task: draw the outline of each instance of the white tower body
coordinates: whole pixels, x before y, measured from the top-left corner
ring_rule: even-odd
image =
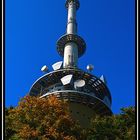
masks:
[[[76,44],[72,42],[69,43],[68,42],[65,46],[64,51],[64,60],[63,67],[65,68],[72,67],[76,67],[77,66],[78,56],[78,49]]]

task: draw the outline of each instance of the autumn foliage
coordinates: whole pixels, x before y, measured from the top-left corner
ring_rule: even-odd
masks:
[[[6,127],[8,127],[7,131],[10,131],[11,131],[11,135],[7,133],[6,132],[6,137],[11,139],[30,140],[56,140],[56,139],[60,140],[64,139],[65,140],[71,140],[80,139],[79,132],[76,132],[79,128],[78,124],[73,120],[72,119],[70,114],[69,114],[67,102],[59,101],[56,97],[52,96],[50,98],[46,99],[44,98],[42,99],[35,97],[26,96],[20,101],[18,106],[16,108],[10,109],[10,110],[6,112],[8,113],[6,117]]]
[[[101,117],[99,116],[94,117],[91,121],[91,128],[85,129],[80,126],[77,121],[72,118],[69,109],[68,103],[63,101],[58,100],[55,96],[51,96],[48,98],[40,98],[36,97],[26,96],[18,103],[20,104],[16,107],[5,108],[5,139],[8,140],[135,140],[135,108],[131,107],[123,109],[122,110],[121,114]]]

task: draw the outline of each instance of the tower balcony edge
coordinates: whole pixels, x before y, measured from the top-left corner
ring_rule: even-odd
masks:
[[[48,73],[44,75],[35,81],[31,87],[29,93],[30,96],[42,96],[47,93],[55,91],[63,91],[64,89],[60,79],[65,76],[69,74],[72,74],[75,81],[76,80],[81,79],[85,80],[86,84],[82,90],[85,93],[97,96],[99,98],[102,100],[104,100],[106,96],[107,97],[110,103],[109,102],[110,106],[109,104],[110,107],[112,103],[112,100],[109,89],[107,87],[100,79],[95,76],[94,76],[89,73],[88,73],[76,68],[77,69],[70,69],[66,68],[68,69],[61,69],[54,71]],[[75,92],[78,91],[82,91],[78,89],[76,91],[74,87],[70,89]]]
[[[99,98],[95,96],[81,91],[67,90],[62,90],[60,91],[56,91],[48,93],[45,94],[40,97],[41,98],[48,98],[48,97],[53,95],[57,97],[60,100],[64,100],[69,102],[70,103],[75,103],[82,104],[86,106],[87,106],[93,110],[98,114],[103,115],[111,115],[114,113],[111,110],[110,106],[107,105],[104,101]]]
[[[57,50],[59,54],[59,55],[63,57],[64,55],[64,48],[67,43],[72,42],[76,43],[78,47],[78,57],[80,57],[85,53],[86,49],[86,44],[84,40],[79,36],[75,34],[67,34],[62,36],[61,36],[57,42]]]

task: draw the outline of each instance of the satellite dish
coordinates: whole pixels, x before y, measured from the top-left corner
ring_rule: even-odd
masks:
[[[58,70],[58,69],[62,68],[62,66],[63,62],[61,61],[54,63],[52,66],[54,70]]]
[[[74,87],[76,88],[80,88],[85,86],[85,80],[79,79],[80,80],[76,80],[74,83]]]
[[[45,64],[41,69],[42,72],[47,72],[48,70],[48,68]]]
[[[61,79],[62,84],[65,85],[71,85],[72,84],[72,80],[73,76],[72,74],[68,75],[67,75],[62,78]]]
[[[88,65],[87,66],[87,70],[91,72],[94,68],[95,67],[91,64],[90,64]]]

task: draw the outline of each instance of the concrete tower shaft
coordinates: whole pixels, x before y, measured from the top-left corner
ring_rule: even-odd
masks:
[[[70,68],[74,67],[77,67],[78,57],[78,48],[77,44],[73,42],[70,42],[66,44],[64,50],[64,54],[63,67],[65,68],[72,67]]]

